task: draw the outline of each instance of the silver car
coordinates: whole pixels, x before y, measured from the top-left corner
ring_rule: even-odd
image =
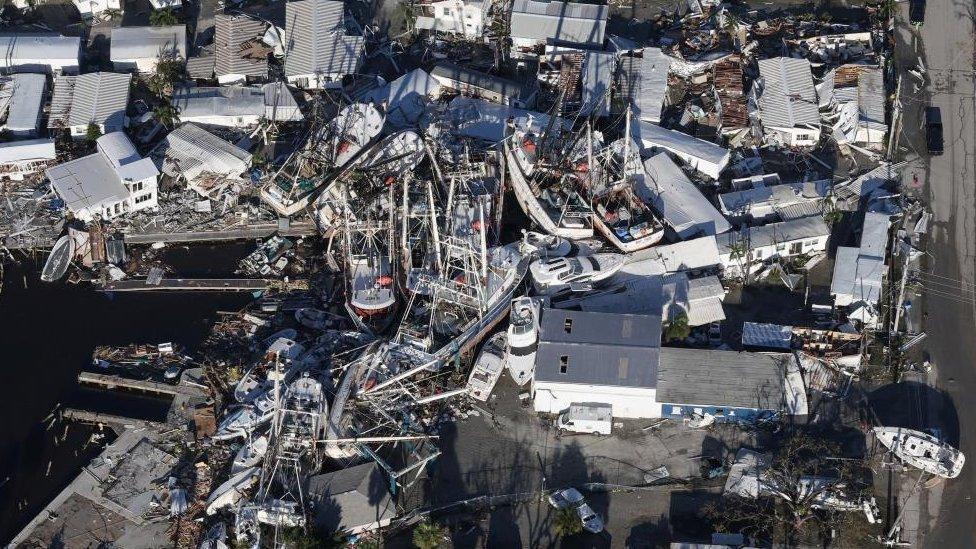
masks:
[[[568,488],[553,492],[548,498],[550,505],[557,509],[574,508],[581,504],[584,504],[584,497],[576,488]]]

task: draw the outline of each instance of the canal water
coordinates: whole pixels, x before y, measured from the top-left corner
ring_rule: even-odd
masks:
[[[82,388],[77,386],[77,374],[89,365],[95,345],[172,342],[181,344],[190,352],[203,340],[220,310],[238,310],[253,298],[248,294],[218,293],[196,294],[119,294],[111,297],[94,291],[89,285],[47,284],[38,280],[39,265],[26,262],[6,267],[0,299],[0,510],[0,542],[9,540],[100,451],[99,445],[87,444],[96,428],[72,422],[52,421],[51,414],[59,407],[69,406],[151,419],[164,417],[168,402],[157,399]],[[183,276],[214,276],[232,273],[232,267],[253,245],[238,244],[221,247],[174,248],[166,252],[179,267]]]

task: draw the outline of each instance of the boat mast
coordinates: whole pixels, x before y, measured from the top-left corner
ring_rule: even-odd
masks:
[[[432,184],[428,179],[426,186],[431,227],[435,257],[436,268],[438,273],[443,272],[443,267],[441,255],[441,248],[439,231],[433,194]]]
[[[623,177],[626,178],[628,166],[630,162],[631,127],[631,110],[629,102],[628,105],[625,118],[624,154],[622,173]]]
[[[484,211],[484,202],[478,199],[480,226],[481,226],[479,231],[480,237],[481,266],[482,284],[487,286],[488,270],[486,231],[486,227]]]

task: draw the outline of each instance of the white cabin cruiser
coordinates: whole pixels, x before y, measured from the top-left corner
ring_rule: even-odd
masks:
[[[507,330],[507,354],[506,363],[512,377],[518,385],[523,385],[532,379],[534,370],[536,353],[538,346],[540,315],[540,302],[532,297],[521,296],[512,301],[509,326]]]
[[[217,431],[212,438],[215,440],[230,440],[236,438],[244,437],[253,432],[259,427],[271,420],[274,414],[273,409],[264,412],[253,406],[244,406],[229,414],[219,425]]]
[[[533,262],[529,268],[535,288],[542,293],[557,293],[565,290],[576,291],[586,291],[592,288],[593,284],[607,280],[622,268],[627,260],[625,255],[612,253],[598,253],[593,255],[547,259],[540,259]]]
[[[485,343],[472,368],[467,385],[468,393],[472,398],[483,402],[487,400],[503,371],[505,367],[505,341],[506,335],[502,333],[497,333]]]
[[[267,452],[269,444],[269,438],[265,435],[249,440],[242,446],[235,455],[231,470],[231,475],[236,474],[251,467],[257,466],[263,459]]]
[[[524,240],[527,244],[536,248],[538,257],[543,258],[565,257],[573,253],[574,247],[572,242],[558,236],[540,233],[532,231],[526,231],[524,234]]]
[[[877,439],[897,457],[905,463],[929,473],[946,478],[955,478],[960,474],[965,462],[965,457],[962,452],[930,434],[914,430],[896,427],[875,427],[874,432]]]

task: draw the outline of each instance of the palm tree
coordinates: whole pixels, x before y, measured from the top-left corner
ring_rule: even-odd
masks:
[[[167,102],[159,105],[153,108],[153,114],[157,121],[159,121],[167,130],[180,121],[177,109],[169,103]]]
[[[412,539],[413,544],[420,549],[434,549],[440,546],[447,534],[446,528],[428,520],[426,520],[417,525],[413,532]]]
[[[552,526],[557,536],[563,538],[577,534],[582,531],[582,523],[575,509],[568,507],[559,510],[553,518]]]
[[[179,23],[178,19],[172,10],[155,10],[150,15],[150,24],[153,26],[171,26],[178,25]]]
[[[102,131],[99,125],[93,122],[88,125],[86,132],[86,141],[90,144],[94,143],[98,138],[102,136]]]

